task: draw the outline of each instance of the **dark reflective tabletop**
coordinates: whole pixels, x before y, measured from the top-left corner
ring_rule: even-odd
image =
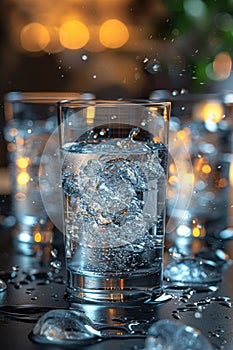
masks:
[[[189,294],[189,288],[172,292],[173,299],[160,304],[151,303],[128,307],[119,307],[113,305],[108,307],[90,304],[71,304],[66,300],[65,293],[66,289],[64,263],[62,264],[63,268],[56,268],[56,259],[63,261],[63,240],[61,232],[55,232],[53,246],[38,250],[34,256],[26,256],[17,252],[17,248],[12,242],[12,227],[7,227],[7,214],[2,210],[1,214],[0,241],[0,277],[7,282],[7,289],[0,293],[0,342],[2,350],[8,350],[62,349],[57,345],[38,344],[32,341],[29,336],[38,318],[51,309],[74,307],[83,312],[97,325],[111,325],[130,329],[134,335],[129,337],[114,337],[110,339],[80,346],[74,346],[68,348],[76,349],[80,348],[88,350],[137,350],[143,350],[147,330],[151,324],[161,319],[176,320],[200,330],[216,349],[233,349],[233,307],[231,303],[233,299],[233,266],[230,260],[222,265],[222,279],[216,291],[194,292]],[[232,259],[233,255],[233,241],[229,240],[221,243],[221,247]],[[187,306],[196,302],[200,306],[199,310]],[[58,251],[58,257],[51,256],[51,249]],[[166,243],[167,250],[170,243]],[[166,252],[166,264],[168,258]]]

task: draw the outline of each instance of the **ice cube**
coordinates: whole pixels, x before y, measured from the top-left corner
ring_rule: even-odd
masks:
[[[145,345],[144,350],[207,350],[214,350],[212,346],[209,342],[200,331],[194,328],[176,321],[174,321],[163,319],[165,320],[160,320],[151,326],[148,331],[148,335],[145,341]]]
[[[180,261],[173,261],[167,265],[164,271],[164,278],[169,282],[176,283],[180,285],[193,286],[202,284],[206,284],[218,282],[221,280],[221,274],[218,269],[216,264],[211,261],[206,261],[202,259],[198,258],[185,258]]]

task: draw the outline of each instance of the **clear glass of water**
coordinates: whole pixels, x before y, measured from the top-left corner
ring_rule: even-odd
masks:
[[[58,141],[56,137],[51,138],[52,134],[57,127],[57,122],[56,103],[62,99],[81,98],[87,98],[86,94],[63,92],[24,92],[14,91],[5,95],[4,107],[5,121],[4,135],[7,142],[8,157],[12,188],[11,189],[11,211],[16,220],[13,239],[19,252],[28,255],[33,255],[39,246],[43,246],[52,243],[53,239],[53,223],[50,219],[42,201],[41,188],[39,177],[43,175],[46,177],[47,169],[51,164],[48,158],[42,156],[46,144],[50,138],[51,149],[56,149]],[[53,197],[53,192],[51,186],[43,186],[43,190],[49,197]],[[56,207],[55,200],[52,206]]]
[[[123,100],[109,101],[92,100],[94,101],[67,101],[58,103],[62,186],[64,198],[64,225],[65,249],[68,278],[67,291],[71,299],[83,301],[125,303],[148,299],[151,295],[155,297],[161,295],[162,291],[163,257],[165,225],[165,196],[166,188],[168,131],[170,108],[170,102],[154,103],[147,101],[127,101]]]

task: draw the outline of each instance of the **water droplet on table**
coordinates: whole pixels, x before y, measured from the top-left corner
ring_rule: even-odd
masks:
[[[0,292],[2,292],[7,289],[7,287],[6,283],[2,280],[0,280]]]

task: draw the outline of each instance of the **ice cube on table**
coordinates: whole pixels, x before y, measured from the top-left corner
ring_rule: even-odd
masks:
[[[165,320],[160,320],[151,326],[148,331],[148,335],[145,341],[145,346],[143,350],[214,350],[214,349],[208,340],[200,331],[194,328],[179,322],[163,319]]]

